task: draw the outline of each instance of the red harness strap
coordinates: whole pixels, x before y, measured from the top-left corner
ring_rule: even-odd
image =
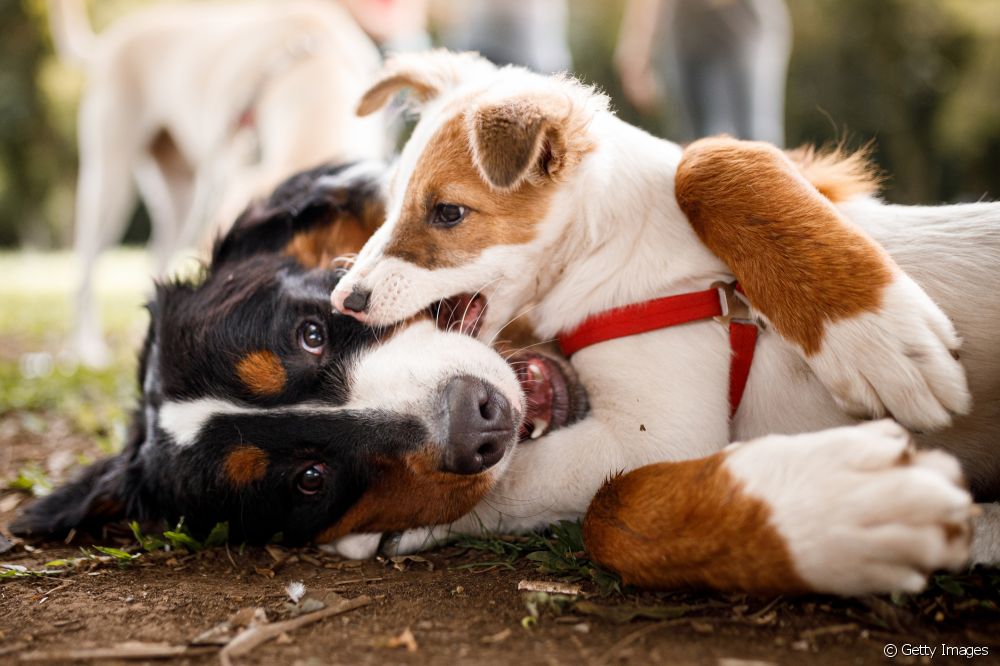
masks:
[[[732,319],[731,304],[738,286],[729,285],[725,287],[714,287],[708,290],[665,297],[610,310],[591,316],[571,331],[559,334],[558,339],[562,352],[568,357],[585,347],[614,339],[648,332],[677,325],[718,317],[728,324],[732,355],[730,369],[729,401],[731,410],[730,417],[734,416],[741,402],[752,363],[759,328],[752,322]]]

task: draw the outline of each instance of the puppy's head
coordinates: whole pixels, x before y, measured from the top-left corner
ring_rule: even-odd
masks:
[[[516,439],[524,401],[514,372],[498,355],[466,336],[440,331],[429,318],[390,328],[373,329],[331,310],[328,296],[342,274],[329,260],[357,249],[381,218],[380,173],[364,165],[322,168],[289,180],[267,201],[251,208],[218,243],[202,282],[161,284],[151,305],[151,322],[141,357],[139,379],[143,393],[124,452],[86,468],[79,477],[28,508],[10,528],[20,535],[54,536],[120,519],[184,521],[197,533],[205,533],[219,521],[228,521],[233,539],[261,542],[280,532],[288,542],[331,539],[352,531],[382,531],[450,521],[467,512],[491,487]]]
[[[478,323],[484,335],[492,335],[518,308],[534,299],[539,279],[567,223],[567,201],[575,196],[572,186],[574,174],[595,144],[587,126],[595,114],[606,107],[606,98],[570,79],[541,76],[516,67],[496,68],[475,55],[440,52],[403,56],[390,61],[380,81],[363,97],[359,111],[365,113],[381,106],[398,90],[410,87],[420,106],[421,117],[388,182],[387,222],[365,247],[358,260],[332,296],[335,308],[373,325],[387,325],[406,318],[436,302],[463,294],[478,294],[467,329]],[[454,311],[454,301],[443,305]]]

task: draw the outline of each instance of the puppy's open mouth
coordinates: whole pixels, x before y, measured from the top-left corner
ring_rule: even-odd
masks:
[[[519,351],[507,358],[519,381],[527,405],[519,430],[519,441],[536,439],[554,430],[571,424],[583,417],[589,408],[586,393],[569,363],[563,359],[536,351]],[[477,338],[487,307],[486,300],[481,294],[461,294],[432,304],[430,313],[441,330],[464,333]]]

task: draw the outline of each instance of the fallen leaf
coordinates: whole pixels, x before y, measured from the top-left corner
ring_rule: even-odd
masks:
[[[434,567],[433,563],[425,558],[414,555],[406,555],[402,556],[392,557],[389,560],[397,571],[405,571],[409,568],[410,564],[421,564],[425,565],[428,571],[433,571]]]
[[[416,652],[418,649],[418,645],[414,636],[409,627],[407,628],[397,636],[389,639],[386,644],[386,647],[396,649],[394,648],[405,647],[408,652]]]
[[[239,610],[229,618],[229,622],[235,627],[249,627],[267,624],[268,622],[265,610],[261,607],[247,607]]]
[[[496,644],[504,641],[512,635],[512,631],[509,627],[494,634],[480,638],[480,642],[486,644]]]

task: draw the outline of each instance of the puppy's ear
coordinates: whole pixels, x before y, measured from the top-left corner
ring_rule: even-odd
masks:
[[[483,179],[494,188],[501,191],[514,189],[527,179],[546,178],[557,180],[571,166],[577,163],[593,147],[585,132],[584,115],[570,97],[553,94],[511,99],[483,105],[467,116],[467,128],[474,161]]]
[[[456,53],[441,49],[417,53],[396,55],[387,60],[378,79],[362,97],[357,108],[357,115],[364,116],[371,114],[385,106],[395,94],[404,89],[410,89],[418,105],[430,100],[474,77],[496,71],[495,66],[474,53]]]
[[[73,480],[56,489],[53,493],[33,503],[20,513],[9,527],[12,533],[19,536],[62,538],[72,529],[90,529],[124,517],[127,503],[125,489],[126,458],[123,454],[102,460],[87,467]]]

